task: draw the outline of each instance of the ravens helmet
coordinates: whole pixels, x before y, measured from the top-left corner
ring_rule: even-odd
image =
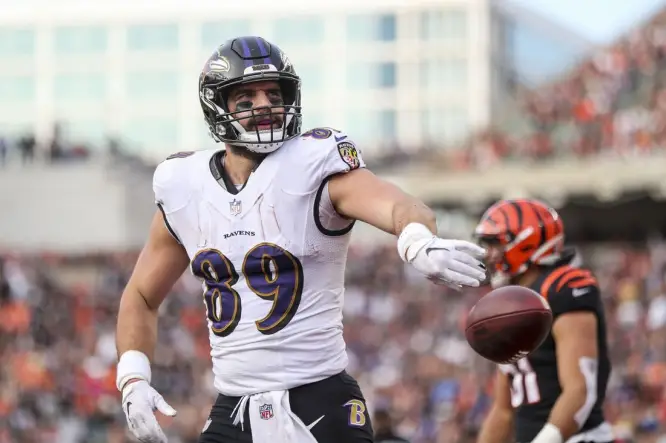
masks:
[[[265,154],[275,151],[286,141],[301,134],[301,96],[300,89],[301,81],[289,59],[280,48],[260,37],[248,36],[231,39],[220,46],[206,62],[199,79],[199,91],[200,103],[211,135],[215,141],[243,147],[253,152]],[[240,121],[248,118],[247,110],[231,112],[227,101],[232,89],[240,85],[260,81],[277,81],[280,87],[283,103],[261,108],[263,112],[275,117],[277,113],[282,127],[265,130],[244,128]],[[251,109],[254,118],[255,109]]]

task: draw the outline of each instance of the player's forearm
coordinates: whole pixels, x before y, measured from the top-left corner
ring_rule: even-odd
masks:
[[[490,412],[483,424],[478,437],[477,443],[504,443],[508,441],[511,433],[513,422],[513,415],[511,411],[501,410],[497,408],[493,408]]]
[[[437,224],[435,214],[429,207],[419,200],[406,195],[405,198],[395,203],[392,212],[392,231],[395,235],[399,235],[403,231],[405,227],[411,223],[417,223],[425,225],[433,234],[437,234]]]
[[[137,292],[133,289],[128,287],[122,295],[118,317],[116,338],[118,355],[120,356],[127,351],[133,350],[141,352],[151,359],[152,359],[156,344],[157,334],[157,309],[148,306],[144,298]]]
[[[549,418],[549,422],[558,428],[562,436],[564,442],[579,431],[580,427],[575,418],[577,412],[581,410],[585,404],[586,394],[586,387],[582,386],[579,388],[571,387],[565,388],[554,405]]]

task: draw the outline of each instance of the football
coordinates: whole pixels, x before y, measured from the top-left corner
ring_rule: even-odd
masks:
[[[481,356],[493,362],[502,364],[513,363],[537,349],[543,342],[549,334],[553,322],[552,312],[548,303],[542,296],[530,289],[519,286],[506,286],[494,290],[480,299],[470,311],[466,320],[465,331],[466,338],[471,347]]]

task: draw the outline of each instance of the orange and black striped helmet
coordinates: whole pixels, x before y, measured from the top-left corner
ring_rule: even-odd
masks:
[[[496,203],[486,210],[475,230],[474,235],[479,241],[501,247],[502,257],[495,265],[494,271],[508,277],[512,277],[522,274],[532,265],[550,265],[560,260],[564,246],[564,228],[562,220],[554,209],[539,201],[532,199],[519,199],[515,200],[502,200]]]

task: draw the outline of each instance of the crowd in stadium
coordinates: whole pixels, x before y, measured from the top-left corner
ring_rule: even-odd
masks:
[[[114,331],[118,299],[136,257],[132,254],[88,259],[80,265],[67,265],[55,257],[4,257],[0,274],[0,359],[5,363],[0,370],[0,443],[56,441],[90,443],[124,443],[126,429],[115,386],[115,353]],[[345,332],[351,361],[349,371],[360,380],[372,409],[387,409],[395,416],[398,432],[417,442],[450,443],[472,442],[489,404],[493,367],[473,353],[464,339],[461,328],[466,314],[481,292],[458,293],[431,284],[402,265],[392,245],[375,249],[355,248],[350,252],[345,312]],[[654,442],[666,438],[666,280],[666,243],[656,243],[646,248],[616,247],[585,248],[583,257],[597,272],[606,303],[614,368],[605,406],[621,442]],[[162,419],[172,442],[195,443],[214,397],[207,333],[198,282],[186,274],[163,307],[153,380],[155,386],[179,412],[177,419]],[[65,278],[73,266],[79,278]]]
[[[461,169],[491,167],[509,159],[540,161],[563,156],[587,157],[594,155],[632,156],[649,154],[666,147],[666,11],[662,11],[644,26],[634,30],[627,36],[608,47],[601,49],[564,76],[549,84],[519,92],[521,109],[516,116],[504,116],[502,124],[495,128],[480,132],[467,140],[463,149],[450,154],[432,154],[442,157],[438,163]]]

